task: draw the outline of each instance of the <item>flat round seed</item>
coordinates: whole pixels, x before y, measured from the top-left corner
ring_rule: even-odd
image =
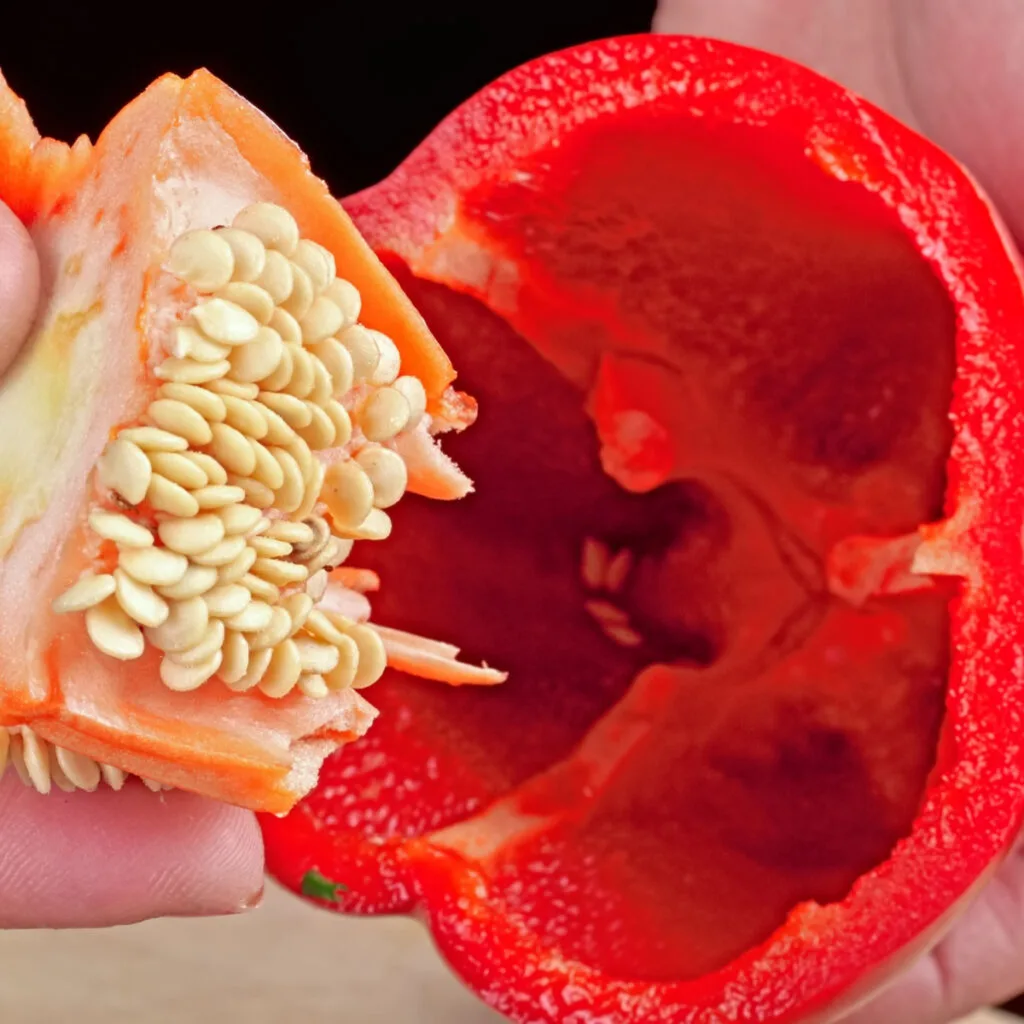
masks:
[[[328,567],[332,569],[343,563],[351,552],[353,545],[352,539],[335,538],[331,539],[321,552],[307,563],[310,573],[317,573]]]
[[[291,257],[292,262],[303,269],[309,277],[316,294],[322,292],[333,279],[335,274],[335,261],[333,255],[321,245],[308,239],[300,239]]]
[[[57,614],[80,612],[101,603],[111,596],[116,591],[116,581],[114,576],[109,574],[97,574],[84,576],[53,601],[52,610]]]
[[[294,641],[298,649],[303,672],[322,674],[330,673],[337,665],[339,660],[338,650],[334,645],[323,643],[309,637],[299,636]]]
[[[288,614],[291,623],[289,635],[293,635],[304,627],[305,623],[314,607],[314,600],[308,593],[296,592],[285,598],[281,605]]]
[[[261,600],[253,600],[239,613],[226,620],[226,625],[231,629],[247,633],[254,633],[266,628],[270,624],[273,614],[273,609],[271,605]]]
[[[255,467],[255,457],[245,435],[225,423],[211,425],[212,439],[209,445],[209,453],[231,473],[241,476],[249,476]]]
[[[353,380],[357,382],[368,380],[376,369],[381,357],[376,341],[370,331],[361,325],[355,324],[342,331],[338,336],[338,340],[349,353],[353,366]]]
[[[333,382],[324,364],[313,354],[312,359],[314,370],[314,385],[308,400],[320,406],[326,405],[331,400],[333,393]]]
[[[276,698],[282,697],[292,690],[297,683],[301,672],[301,665],[294,641],[289,639],[275,647],[267,670],[259,685],[259,689],[268,696]]]
[[[392,528],[392,522],[388,513],[378,508],[373,508],[364,520],[357,526],[337,531],[347,538],[358,540],[383,541],[390,536]]]
[[[261,325],[251,313],[237,305],[219,298],[211,298],[196,305],[191,312],[192,317],[199,325],[203,333],[210,339],[225,345],[236,346],[250,342],[255,338]]]
[[[310,350],[322,363],[330,376],[332,385],[332,395],[343,395],[351,389],[354,378],[354,371],[352,357],[348,350],[334,337],[326,339],[315,345],[311,346]]]
[[[138,625],[129,618],[113,597],[109,597],[104,601],[85,610],[86,629],[92,643],[103,653],[122,661],[133,660],[141,657],[145,649],[145,639]]]
[[[206,337],[203,333],[188,325],[179,325],[173,332],[169,343],[166,347],[169,355],[178,359],[206,363],[216,363],[227,358],[231,350],[230,346],[217,343]]]
[[[224,523],[216,514],[206,513],[189,518],[181,519],[174,518],[165,520],[158,525],[158,532],[161,540],[168,549],[187,555],[197,554],[211,549],[225,537]]]
[[[236,347],[230,357],[231,368],[228,375],[231,379],[247,382],[254,382],[262,380],[272,374],[280,364],[284,348],[284,344],[276,331],[269,327],[261,326],[258,335],[247,344]]]
[[[146,498],[155,509],[179,517],[188,517],[196,515],[200,509],[198,503],[192,495],[178,484],[155,472],[151,479]]]
[[[304,625],[305,630],[318,639],[335,646],[341,646],[346,638],[346,634],[330,621],[322,611],[314,608],[308,616]]]
[[[298,564],[269,558],[258,557],[251,570],[253,575],[258,576],[280,587],[291,584],[304,582],[308,575],[306,567]]]
[[[374,496],[372,483],[369,476],[355,460],[333,462],[326,470],[321,496],[337,528],[354,528],[364,521],[373,508]]]
[[[88,520],[91,530],[101,537],[126,547],[151,547],[155,539],[149,529],[121,514],[95,508],[89,515]]]
[[[275,307],[273,300],[268,292],[256,284],[248,282],[231,282],[217,292],[217,297],[233,303],[249,312],[256,320],[262,324],[268,323]]]
[[[247,546],[229,563],[219,568],[218,573],[218,579],[221,584],[235,583],[243,580],[249,572],[257,557],[256,553]],[[267,599],[264,593],[260,595],[263,599]]]
[[[194,646],[184,651],[170,654],[171,659],[178,664],[186,666],[196,665],[205,661],[222,648],[225,637],[225,630],[224,623],[217,618],[209,623],[201,640]]]
[[[292,314],[281,308],[276,307],[268,324],[279,332],[284,342],[295,345],[302,345],[302,332],[299,324]]]
[[[157,592],[164,597],[177,601],[187,600],[204,594],[218,583],[218,574],[216,568],[189,564],[184,574],[178,582],[171,585],[157,587]]]
[[[223,466],[207,453],[189,451],[181,453],[181,457],[191,462],[205,473],[209,486],[223,486],[227,481],[227,473]]]
[[[220,397],[204,387],[173,382],[162,384],[158,391],[160,397],[182,402],[195,410],[207,421],[216,422],[224,421],[225,415],[224,404]]]
[[[333,421],[321,407],[312,402],[306,402],[311,415],[311,423],[307,426],[296,431],[314,452],[326,449],[335,444],[336,432]]]
[[[313,528],[305,523],[286,520],[276,520],[270,525],[267,536],[276,540],[284,541],[292,545],[300,545],[309,544],[314,540],[315,536]]]
[[[266,436],[268,429],[267,419],[264,413],[264,407],[258,402],[240,399],[226,395],[223,399],[226,411],[225,422],[240,432],[258,440]]]
[[[377,345],[380,355],[380,359],[370,377],[370,383],[378,386],[391,384],[399,375],[401,363],[400,353],[391,338],[379,331],[371,330],[369,331]]]
[[[355,642],[358,652],[358,664],[352,686],[357,689],[368,687],[379,680],[387,666],[386,652],[379,634],[368,626],[357,624],[347,630],[348,637]]]
[[[189,231],[178,237],[171,247],[167,263],[169,270],[201,291],[213,291],[230,281],[234,270],[234,254],[228,242],[211,230],[200,229]]]
[[[154,646],[165,652],[180,652],[194,646],[204,637],[209,621],[209,614],[203,597],[198,596],[171,604],[169,616],[160,626],[147,630],[146,636]]]
[[[305,486],[300,466],[290,452],[278,447],[272,447],[269,451],[282,468],[284,479],[282,487],[277,490],[276,496],[272,499],[278,508],[287,513],[295,510],[303,500]]]
[[[263,270],[255,283],[268,292],[274,302],[275,306],[280,306],[291,294],[293,283],[293,275],[292,266],[288,259],[280,252],[270,250],[267,254],[267,259]]]
[[[101,780],[101,774],[99,766],[95,761],[82,754],[68,750],[62,747],[55,747],[55,753],[57,761],[65,775],[73,782],[76,788],[91,792],[95,791]]]
[[[252,650],[257,650],[267,647],[275,647],[290,636],[292,624],[291,619],[286,609],[280,605],[272,608],[272,616],[269,625],[251,636],[249,642]]]
[[[234,485],[225,484],[223,485],[212,485],[200,488],[192,492],[193,496],[201,509],[217,510],[244,501],[246,494],[242,488]]]
[[[145,498],[152,474],[152,468],[144,450],[133,442],[119,438],[106,445],[96,464],[97,477],[101,485],[115,492],[131,505],[137,505]]]
[[[311,474],[304,479],[304,496],[302,501],[295,511],[295,519],[305,519],[310,516],[319,502],[326,468],[323,463],[318,460],[313,460]]]
[[[350,417],[347,411],[341,403],[333,399],[325,405],[325,410],[335,429],[335,446],[344,446],[351,440],[352,432],[352,425]]]
[[[315,293],[313,284],[308,274],[300,267],[293,263],[292,267],[293,287],[287,299],[280,303],[281,308],[296,318],[300,323],[310,309],[315,299]]]
[[[268,428],[267,433],[262,440],[269,445],[285,445],[295,440],[297,435],[292,427],[275,411],[264,405],[263,413]]]
[[[235,503],[218,509],[216,514],[221,518],[227,535],[246,534],[255,528],[263,517],[262,513],[258,508],[241,503]]]
[[[314,360],[311,354],[303,348],[295,347],[291,352],[293,365],[291,377],[286,387],[287,392],[296,397],[304,399],[310,395],[315,384]]]
[[[236,583],[222,584],[208,591],[204,596],[210,615],[219,618],[228,618],[238,614],[251,602],[252,594],[248,589]]]
[[[302,474],[303,481],[307,482],[312,478],[316,461],[307,444],[297,436],[295,442],[284,447],[295,460]]]
[[[344,327],[344,317],[340,308],[328,298],[321,296],[314,299],[305,315],[299,319],[304,343],[308,345],[315,344],[329,337]]]
[[[325,569],[314,571],[306,583],[306,593],[314,602],[320,600],[324,595],[326,591],[328,583],[328,575]]]
[[[242,209],[233,220],[232,227],[249,232],[261,240],[268,248],[277,250],[289,257],[295,250],[299,240],[299,228],[294,218],[284,207],[268,202],[256,202]]]
[[[408,481],[407,467],[402,457],[392,450],[376,445],[368,445],[355,456],[355,460],[366,474],[372,484],[374,496],[373,503],[377,508],[386,509],[396,504],[404,495]]]
[[[220,396],[230,396],[246,400],[255,399],[259,393],[259,387],[253,383],[232,380],[225,377],[208,383],[206,389]]]
[[[238,581],[251,592],[255,598],[270,603],[275,603],[280,600],[280,589],[270,582],[251,574],[246,574]]]
[[[244,500],[249,504],[261,509],[270,508],[275,502],[275,492],[265,485],[249,477],[238,476],[232,473],[229,477],[229,483],[242,489],[244,494]]]
[[[119,555],[119,564],[121,568],[139,582],[153,586],[169,587],[182,581],[189,566],[188,560],[184,555],[161,548],[131,548],[121,549]]]
[[[273,654],[273,649],[267,648],[247,655],[247,663],[245,672],[242,676],[232,681],[225,679],[225,683],[233,690],[237,692],[243,692],[256,686],[264,676],[266,672]]]
[[[417,377],[406,375],[397,378],[391,386],[406,398],[410,408],[410,413],[406,429],[410,429],[419,423],[426,411],[427,399],[423,384]]]
[[[250,282],[256,279],[262,271],[265,262],[266,252],[262,241],[251,233],[235,228],[223,227],[215,229],[215,233],[231,247],[234,258],[234,267],[233,278],[238,281]]]
[[[279,415],[289,427],[295,430],[303,428],[309,425],[312,419],[312,414],[307,403],[289,393],[276,393],[262,390],[258,399],[265,407]]]
[[[211,436],[211,428],[205,419],[194,409],[184,403],[171,399],[157,399],[148,406],[147,414],[156,426],[183,437],[191,444],[199,446],[209,443]]]
[[[346,280],[336,277],[335,280],[329,283],[322,294],[335,302],[343,312],[345,328],[355,325],[361,311],[361,297],[355,286]]]
[[[181,436],[165,430],[149,426],[142,426],[125,429],[119,432],[118,439],[135,444],[144,451],[180,452],[188,449],[188,442]]]
[[[314,699],[320,699],[328,695],[330,691],[325,679],[322,675],[305,673],[301,675],[297,685],[299,689],[307,698]]]
[[[237,683],[245,674],[248,668],[249,660],[249,647],[244,635],[235,631],[227,630],[224,640],[222,661],[218,674],[222,681],[228,684]]]
[[[260,382],[262,390],[269,392],[280,391],[287,387],[292,375],[294,364],[293,353],[296,347],[285,343],[282,349],[280,362],[275,370]]]
[[[256,457],[256,466],[251,476],[256,480],[275,491],[284,484],[284,475],[280,465],[265,446],[258,441],[250,437],[249,442]]]
[[[201,362],[193,359],[172,357],[164,360],[155,368],[154,375],[160,379],[166,381],[185,383],[196,385],[209,382],[224,376],[230,368],[230,364],[225,360],[214,362]]]
[[[160,666],[160,678],[169,689],[178,692],[188,692],[199,688],[214,675],[220,666],[223,653],[218,649],[205,660],[193,665],[183,665],[166,656],[162,660]]]
[[[357,644],[350,636],[341,635],[340,641],[335,644],[339,654],[338,664],[331,672],[325,675],[325,680],[332,691],[339,691],[352,687],[359,671],[359,648]]]
[[[170,609],[168,603],[148,585],[138,582],[120,567],[113,571],[116,582],[116,598],[121,608],[131,619],[143,626],[156,627],[162,625],[168,617]]]
[[[208,483],[207,474],[193,461],[187,457],[187,453],[165,452],[155,452],[150,454],[150,460],[155,471],[180,486],[187,489],[201,488]]]
[[[357,421],[367,439],[371,441],[386,441],[400,433],[407,425],[411,410],[404,396],[394,388],[382,387],[369,396],[357,413]]]
[[[289,556],[293,549],[291,543],[279,540],[266,535],[249,538],[248,544],[260,557],[271,558],[281,558]]]
[[[246,540],[244,536],[237,535],[227,537],[206,551],[192,555],[192,559],[196,564],[220,568],[227,565],[234,561],[246,547]]]
[[[122,789],[127,778],[126,773],[112,765],[100,764],[100,770],[103,781],[113,790],[118,791]]]

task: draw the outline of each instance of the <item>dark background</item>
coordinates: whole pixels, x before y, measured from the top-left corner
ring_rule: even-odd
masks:
[[[113,115],[164,71],[183,75],[206,66],[271,117],[307,152],[317,175],[326,179],[336,195],[344,196],[384,178],[449,111],[500,74],[536,56],[588,40],[649,30],[655,0],[528,0],[516,4],[501,0],[449,0],[441,2],[280,3],[248,8],[243,4],[213,6],[198,0],[171,10],[145,4],[126,19],[85,3],[32,3],[20,6],[16,25],[0,39],[0,67],[12,88],[26,100],[42,134],[69,141],[84,133],[94,138]]]

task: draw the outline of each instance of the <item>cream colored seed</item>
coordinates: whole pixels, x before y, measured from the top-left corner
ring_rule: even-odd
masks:
[[[154,373],[160,380],[197,385],[209,382],[224,376],[230,368],[230,364],[225,360],[214,362],[202,362],[191,359],[172,358],[165,359],[155,368]]]
[[[245,435],[225,423],[212,425],[212,439],[209,445],[210,454],[230,472],[242,476],[248,476],[255,469],[255,457]]]
[[[293,254],[299,242],[299,228],[294,218],[284,207],[268,202],[256,202],[244,208],[237,214],[232,223],[234,228],[249,232],[259,238],[269,249],[278,250],[288,257]]]
[[[584,602],[583,608],[602,625],[626,625],[628,621],[628,616],[626,612],[617,606],[605,600],[589,600]]]
[[[373,507],[374,495],[372,483],[369,476],[355,460],[332,462],[326,470],[320,497],[324,502],[336,526],[340,528],[354,528],[364,521]]]
[[[297,646],[303,671],[312,673],[325,674],[330,672],[337,666],[339,659],[338,649],[334,645],[322,643],[309,637],[298,636],[294,641]]]
[[[341,646],[346,638],[346,634],[333,624],[321,610],[315,608],[310,613],[305,623],[305,629],[316,638],[335,646]]]
[[[158,473],[154,473],[150,482],[146,497],[150,504],[156,509],[174,516],[183,517],[195,516],[199,510],[198,502],[190,493],[179,485]]]
[[[244,676],[248,668],[249,660],[249,646],[244,636],[240,633],[228,630],[224,640],[222,662],[218,673],[221,679],[229,685],[236,683]]]
[[[302,520],[308,518],[320,502],[320,497],[326,468],[323,463],[318,460],[313,460],[312,474],[304,480],[305,490],[303,500],[295,511],[295,518]]]
[[[640,646],[643,642],[643,636],[633,628],[627,625],[602,623],[602,629],[606,636],[621,646],[629,648]]]
[[[228,619],[225,624],[230,628],[241,632],[250,633],[258,632],[266,628],[271,622],[273,615],[273,609],[271,605],[261,600],[253,600],[238,614]]]
[[[380,355],[378,363],[370,377],[370,383],[377,385],[388,385],[394,382],[399,375],[401,363],[400,353],[391,338],[379,331],[372,330],[368,331],[377,345]]]
[[[633,564],[633,554],[630,549],[626,548],[619,551],[608,564],[604,579],[604,586],[610,593],[616,593],[620,591],[625,583]]]
[[[607,570],[610,554],[607,545],[593,537],[588,536],[583,543],[581,554],[581,578],[585,586],[591,589],[597,589],[602,586]]]
[[[297,431],[300,437],[315,451],[327,449],[335,443],[336,433],[333,421],[321,407],[312,402],[306,402],[312,417],[310,425]]]
[[[44,795],[50,792],[50,785],[51,781],[48,752],[44,744],[31,729],[25,728],[21,734],[23,761],[32,785],[37,791]]]
[[[222,651],[218,649],[205,660],[193,665],[182,665],[165,655],[160,664],[160,678],[169,689],[178,692],[189,692],[201,686],[213,676],[221,665]]]
[[[264,405],[262,412],[268,427],[267,433],[262,440],[269,445],[285,445],[294,441],[297,436],[293,428],[275,411]]]
[[[172,653],[170,656],[173,661],[182,666],[194,666],[204,662],[223,647],[225,636],[225,630],[224,623],[218,619],[213,619],[208,625],[202,639],[195,645],[184,651]]]
[[[270,326],[277,330],[285,342],[292,345],[300,345],[302,341],[302,333],[298,321],[289,313],[277,306],[274,311],[269,322]]]
[[[280,589],[272,583],[259,577],[248,573],[241,578],[239,582],[249,590],[256,599],[270,603],[276,603],[280,598]],[[255,562],[255,553],[253,553],[253,562]]]
[[[301,267],[292,264],[293,285],[292,290],[287,299],[280,303],[280,307],[297,319],[300,323],[310,310],[315,298],[314,287],[308,274]]]
[[[407,401],[399,391],[390,387],[383,387],[370,395],[358,411],[357,420],[367,440],[379,442],[389,440],[398,434],[407,426],[411,410]]]
[[[191,315],[208,338],[224,345],[237,346],[250,342],[257,336],[260,324],[252,314],[234,303],[218,298],[211,298],[196,305],[192,310]]]
[[[319,295],[333,279],[335,274],[335,261],[333,255],[321,245],[308,239],[300,239],[291,258],[293,263],[303,269],[309,277],[313,286],[315,293]]]
[[[237,692],[243,692],[250,689],[258,684],[264,676],[270,663],[273,653],[273,649],[267,648],[247,655],[247,664],[245,674],[233,681],[225,680],[229,688]]]
[[[182,360],[191,360],[201,363],[216,363],[227,358],[231,350],[230,346],[215,342],[206,337],[203,333],[188,325],[181,325],[176,327],[166,348],[169,355]]]
[[[308,524],[284,519],[273,521],[268,529],[267,536],[275,540],[286,542],[290,545],[302,545],[311,543],[315,535],[313,529]]]
[[[333,395],[343,395],[351,389],[354,378],[353,363],[351,353],[334,337],[326,339],[315,345],[311,346],[311,351],[323,365],[331,378]]]
[[[119,567],[113,571],[116,582],[116,598],[123,611],[132,619],[143,626],[155,627],[162,625],[169,616],[170,609],[166,601],[148,585],[139,582]]]
[[[246,496],[246,492],[239,486],[226,484],[222,485],[212,485],[200,488],[192,492],[195,499],[201,509],[217,510],[230,505],[242,502]]]
[[[332,399],[326,406],[325,410],[335,429],[335,446],[344,446],[351,440],[352,432],[352,424],[348,412],[340,402]]]
[[[311,394],[315,383],[314,357],[305,349],[298,347],[294,347],[291,352],[293,365],[291,377],[286,387],[287,392],[295,397],[305,399]]]
[[[193,555],[192,559],[196,564],[210,566],[218,568],[228,565],[236,559],[246,547],[246,537],[235,535],[225,538],[217,544],[205,551]]]
[[[151,547],[154,541],[152,533],[147,528],[123,515],[95,508],[89,515],[88,520],[91,530],[101,537],[127,547]]]
[[[183,437],[193,445],[200,446],[209,443],[211,436],[211,428],[205,419],[195,410],[184,403],[169,399],[157,399],[148,406],[147,413],[156,426]]]
[[[405,492],[408,480],[408,472],[404,461],[395,451],[375,445],[371,445],[364,448],[355,456],[355,460],[369,478],[373,488],[373,503],[378,508],[385,509],[393,506],[401,499]]]
[[[179,601],[197,597],[204,594],[218,583],[218,574],[216,569],[212,567],[193,565],[189,565],[179,582],[170,585],[157,587],[157,591],[163,596],[172,600]]]
[[[338,340],[349,353],[353,366],[353,379],[357,382],[367,380],[371,377],[380,361],[381,355],[377,344],[369,330],[357,323],[346,329],[338,335]]]
[[[276,698],[283,697],[295,687],[301,673],[301,664],[295,642],[289,639],[274,648],[270,662],[265,675],[258,685],[260,690],[268,696]]]
[[[187,453],[165,452],[155,452],[150,454],[150,460],[154,470],[161,475],[182,487],[189,489],[201,488],[208,483],[207,474],[193,461],[187,457]]]
[[[280,391],[287,387],[291,379],[294,361],[293,352],[297,349],[288,342],[282,347],[281,358],[276,370],[261,381],[261,386],[264,391],[271,392]]]
[[[304,482],[308,482],[312,477],[317,460],[313,456],[307,444],[297,436],[295,442],[285,447],[292,456],[299,468]],[[295,517],[300,519],[305,517]]]
[[[137,505],[145,498],[152,474],[152,468],[144,450],[134,443],[120,437],[108,444],[99,458],[96,465],[98,479],[101,485],[115,492],[131,505]]]
[[[354,285],[343,279],[337,278],[324,289],[322,294],[332,300],[342,311],[346,328],[355,324],[361,311],[361,297]]]
[[[250,547],[261,557],[270,558],[288,557],[292,551],[291,543],[283,541],[267,536],[251,537],[248,542]]]
[[[314,699],[320,699],[326,696],[331,692],[323,676],[315,674],[302,674],[297,684],[299,689],[307,698]]]
[[[311,516],[305,522],[312,534],[312,538],[307,542],[297,545],[295,553],[295,560],[302,562],[308,562],[328,543],[331,538],[330,528],[324,519],[319,516]]]
[[[335,644],[339,657],[337,666],[325,676],[325,680],[330,690],[339,691],[352,687],[359,671],[360,651],[358,645],[350,636],[341,635],[340,641]]]
[[[135,444],[141,449],[147,452],[151,451],[180,452],[188,449],[188,442],[181,436],[163,429],[149,426],[142,426],[125,429],[119,432],[118,439]]]
[[[209,621],[209,614],[203,597],[198,596],[182,601],[174,602],[171,606],[169,617],[160,626],[147,630],[147,637],[153,645],[165,652],[180,652],[194,646],[204,637]]]
[[[304,482],[300,467],[290,452],[278,447],[274,447],[269,450],[282,469],[284,477],[284,485],[276,492],[276,499],[271,491],[272,501],[278,508],[287,513],[294,512],[302,502],[304,494]]]
[[[426,412],[427,398],[423,384],[418,378],[408,375],[397,377],[392,387],[406,398],[410,408],[410,414],[405,429],[410,429],[418,424]]]
[[[304,582],[308,576],[308,571],[306,567],[299,564],[268,558],[258,557],[252,568],[252,573],[280,587]]]
[[[246,588],[237,583],[221,584],[207,592],[204,596],[210,615],[220,618],[229,618],[242,612],[252,599],[252,593]]]
[[[228,477],[231,484],[242,489],[245,502],[260,509],[267,509],[275,504],[275,492],[265,485],[253,479],[232,474]]]
[[[256,466],[251,476],[256,480],[275,491],[284,485],[284,475],[280,465],[265,446],[250,437],[249,441],[256,459]]]
[[[189,566],[188,560],[184,555],[161,548],[135,548],[121,549],[119,553],[119,566],[140,583],[167,588],[182,581]]]
[[[351,544],[351,541],[344,541],[337,538],[331,538],[327,543],[306,565],[311,574],[319,573],[329,567],[334,568],[344,560],[342,545],[346,543]]]
[[[225,422],[236,429],[250,437],[257,439],[265,437],[268,431],[268,424],[262,405],[257,402],[225,396],[223,400],[225,405],[226,413]]]
[[[221,584],[226,584],[244,581],[258,556],[252,549],[247,546],[232,561],[218,570],[218,579]],[[265,594],[257,594],[262,598],[266,599]]]
[[[288,614],[291,623],[289,635],[293,635],[299,630],[303,628],[308,617],[314,606],[314,601],[307,592],[295,592],[283,600],[282,606]]]
[[[260,381],[272,374],[280,364],[285,346],[279,335],[272,328],[261,326],[257,337],[247,344],[237,347],[232,353],[230,358],[231,368],[227,375],[232,379],[247,382],[255,382]]]
[[[80,612],[97,605],[109,598],[116,591],[116,582],[114,576],[107,574],[91,575],[83,577],[53,601],[52,610],[57,614]]]
[[[101,773],[99,765],[92,759],[82,754],[68,750],[62,747],[55,747],[54,751],[57,762],[68,779],[72,781],[77,788],[90,792],[96,791],[101,780]]]
[[[100,769],[103,780],[110,788],[116,791],[120,791],[123,787],[127,777],[126,773],[112,765],[101,764]]]
[[[328,298],[321,296],[312,301],[309,309],[299,321],[302,332],[303,342],[308,345],[312,345],[324,340],[343,328],[344,318],[341,309]]]
[[[386,651],[379,635],[370,627],[363,625],[353,625],[347,631],[347,635],[354,641],[358,651],[358,664],[352,686],[357,689],[368,687],[378,681],[387,667]]]
[[[237,534],[246,534],[254,528],[262,518],[262,514],[260,510],[244,504],[236,503],[218,509],[216,514],[219,515],[224,525],[226,534],[230,535]]]
[[[35,784],[26,769],[24,755],[24,748],[22,738],[22,731],[9,733],[9,748],[8,753],[9,763],[13,765],[23,785],[34,788]]]
[[[328,581],[328,573],[322,568],[313,572],[309,579],[307,580],[305,589],[307,594],[314,602],[320,600],[326,592]]]
[[[266,407],[280,416],[292,430],[304,428],[310,424],[312,417],[308,404],[289,394],[264,391],[259,394],[259,401]]]
[[[234,267],[233,278],[244,283],[254,281],[262,271],[265,263],[266,251],[261,240],[249,232],[233,228],[216,228],[215,233],[229,245],[232,250],[234,258]]]
[[[324,406],[331,400],[333,393],[333,383],[329,374],[324,365],[314,354],[312,358],[314,373],[314,385],[308,400],[320,406]]]
[[[145,639],[137,624],[128,617],[113,597],[109,597],[101,603],[88,608],[85,612],[85,623],[87,632],[91,641],[102,652],[121,661],[133,660],[141,657],[145,649]]]
[[[280,306],[290,296],[293,285],[293,275],[292,266],[286,257],[279,252],[271,250],[267,254],[267,258],[263,271],[255,283],[268,292],[274,302],[275,306]]]
[[[171,272],[201,291],[214,291],[230,281],[234,271],[234,254],[228,242],[211,230],[200,229],[187,232],[177,238],[171,247],[167,265]]]
[[[185,555],[192,555],[207,551],[223,540],[225,533],[224,524],[216,514],[207,513],[190,518],[182,519],[171,518],[159,523],[158,532],[161,540],[167,548]]]
[[[232,380],[227,378],[222,378],[210,382],[206,385],[206,389],[220,396],[230,396],[246,400],[255,399],[259,393],[257,384]]]
[[[280,605],[273,608],[270,623],[264,628],[251,636],[249,642],[252,650],[257,650],[268,647],[275,647],[283,641],[287,639],[292,631],[292,624],[291,619],[286,609]]]
[[[392,528],[392,522],[388,513],[378,508],[373,508],[361,524],[355,527],[346,527],[337,531],[341,536],[356,540],[383,541],[390,536]]]
[[[217,292],[217,297],[233,303],[249,312],[259,323],[264,324],[268,323],[275,307],[273,300],[267,291],[254,283],[244,282],[231,282]]]
[[[205,453],[188,451],[181,453],[181,457],[191,462],[204,472],[210,486],[224,486],[227,481],[227,473],[223,466],[211,456]]]

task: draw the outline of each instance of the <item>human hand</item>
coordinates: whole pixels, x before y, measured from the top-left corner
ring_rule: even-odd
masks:
[[[1021,118],[1020,97],[1024,91],[1024,9],[1017,0],[987,0],[982,4],[967,4],[959,0],[733,0],[662,0],[653,26],[657,31],[709,36],[757,47],[796,60],[843,84],[922,132],[957,158],[984,185],[1019,242],[1024,241],[1024,189],[1019,186],[1019,168],[1024,165],[1024,132],[1007,130]],[[1019,845],[976,901],[942,942],[871,1002],[842,1020],[842,1024],[945,1024],[981,1007],[999,1003],[1024,989],[1024,845]]]
[[[120,792],[109,791],[40,794],[23,786],[11,770],[0,782],[0,928],[89,927],[123,924],[160,916],[202,916],[239,912],[257,905],[262,891],[263,871],[261,836],[253,814],[181,792],[153,793],[133,780]],[[0,203],[0,375],[9,369],[27,336],[37,306],[40,276],[37,257],[26,230],[7,208]]]

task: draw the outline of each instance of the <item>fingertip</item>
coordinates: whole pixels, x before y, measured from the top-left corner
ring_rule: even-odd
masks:
[[[38,303],[40,283],[40,270],[38,256],[28,231],[6,205],[0,202],[0,376],[7,370],[27,338]]]

